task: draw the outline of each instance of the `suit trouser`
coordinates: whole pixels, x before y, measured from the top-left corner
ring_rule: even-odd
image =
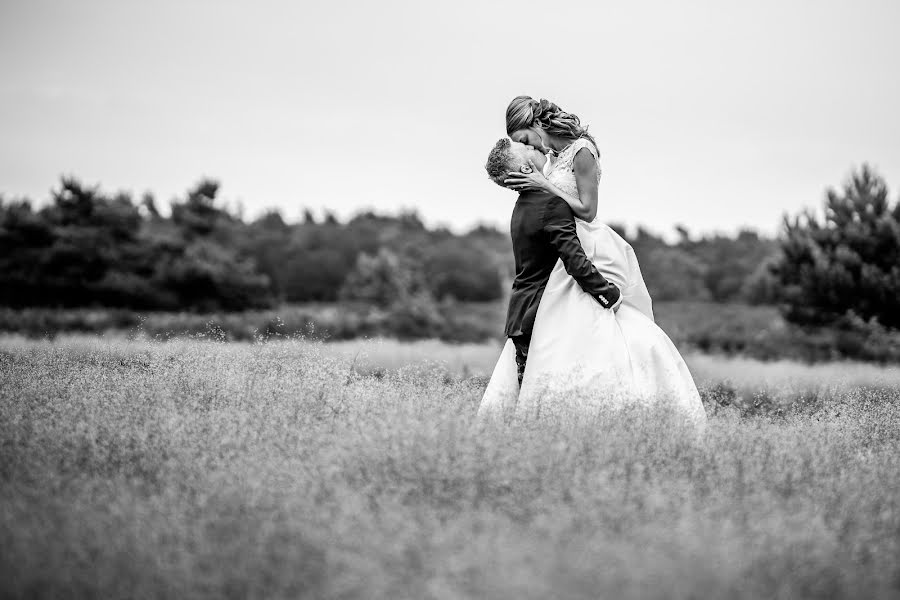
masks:
[[[531,333],[530,333],[510,337],[514,345],[516,353],[515,359],[516,359],[518,382],[521,387],[526,366],[526,365],[531,338]]]

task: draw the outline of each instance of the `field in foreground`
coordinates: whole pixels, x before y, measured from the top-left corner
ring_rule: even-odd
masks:
[[[707,440],[694,444],[643,415],[614,421],[602,419],[573,428],[516,425],[500,429],[480,427],[473,416],[497,347],[430,344],[328,345],[289,341],[255,345],[184,341],[160,343],[64,338],[52,342],[2,338],[0,353],[0,597],[525,598],[892,598],[900,593],[900,370],[849,364],[811,366],[689,356],[711,416]]]

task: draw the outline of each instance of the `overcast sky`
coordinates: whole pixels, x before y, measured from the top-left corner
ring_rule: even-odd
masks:
[[[276,207],[289,219],[297,219],[305,207],[334,209],[342,218],[367,207],[389,212],[416,208],[429,224],[447,224],[461,231],[481,221],[506,228],[515,195],[491,184],[482,169],[488,151],[504,131],[507,101],[520,94],[549,98],[589,123],[603,155],[600,212],[606,219],[668,232],[678,222],[695,231],[733,231],[743,225],[774,233],[783,213],[820,204],[825,187],[840,184],[854,166],[868,160],[887,178],[895,200],[900,182],[900,3],[895,0],[756,0],[752,2],[462,1],[358,2],[96,1],[0,0],[0,194],[45,200],[61,174],[72,174],[110,190],[152,191],[164,205],[204,175],[221,179],[226,201],[243,204],[248,217]]]

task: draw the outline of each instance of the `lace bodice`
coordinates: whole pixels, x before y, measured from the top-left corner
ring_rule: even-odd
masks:
[[[566,193],[577,197],[578,193],[574,169],[574,158],[582,148],[588,148],[597,163],[597,177],[599,182],[601,173],[599,154],[592,142],[585,138],[580,138],[560,152],[554,164],[550,166],[546,174],[549,181]]]

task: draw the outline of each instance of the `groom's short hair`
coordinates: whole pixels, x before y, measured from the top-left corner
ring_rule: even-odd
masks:
[[[508,179],[508,174],[512,167],[511,143],[509,138],[501,138],[495,145],[489,154],[485,168],[491,180],[502,187],[506,187],[504,180]]]

